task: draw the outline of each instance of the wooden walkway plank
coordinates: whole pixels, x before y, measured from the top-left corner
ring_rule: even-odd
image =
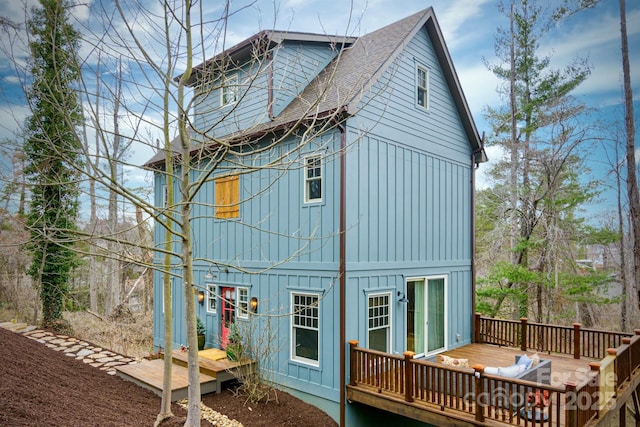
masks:
[[[117,375],[125,379],[133,382],[144,388],[148,389],[161,396],[163,387],[164,360],[160,359],[146,360],[139,363],[120,366],[116,367],[116,371]],[[172,401],[176,401],[187,397],[188,381],[188,373],[187,368],[174,364],[172,368]],[[200,381],[201,393],[205,394],[220,390],[215,378],[205,374],[200,373]]]

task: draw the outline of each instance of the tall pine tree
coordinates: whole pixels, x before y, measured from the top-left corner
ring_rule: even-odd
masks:
[[[28,132],[24,147],[27,163],[25,171],[31,185],[31,202],[26,224],[30,234],[29,248],[33,257],[30,273],[39,289],[43,309],[42,326],[56,329],[61,326],[63,303],[68,287],[70,272],[77,259],[72,247],[76,220],[78,213],[78,168],[83,166],[79,155],[80,145],[76,131],[82,119],[81,106],[74,85],[79,81],[80,71],[75,55],[79,47],[79,35],[71,25],[69,19],[70,2],[63,0],[40,0],[40,7],[32,9],[32,17],[28,23],[30,41],[32,84],[28,97],[32,114],[27,123]]]

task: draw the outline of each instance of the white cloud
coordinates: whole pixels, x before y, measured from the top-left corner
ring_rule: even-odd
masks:
[[[10,75],[6,76],[2,79],[4,83],[4,84],[13,85],[13,84],[17,85],[21,84],[21,81],[19,77],[14,75]]]
[[[504,150],[498,146],[484,147],[489,161],[486,163],[481,164],[476,173],[476,189],[480,190],[490,188],[493,184],[487,174],[490,169],[499,161],[504,158],[505,154]]]
[[[491,25],[490,21],[481,18],[488,7],[493,8],[495,6],[487,6],[487,3],[493,3],[493,0],[456,0],[450,1],[434,2],[434,10],[448,46],[451,49],[467,41],[473,36],[476,40],[487,32],[491,33],[496,27]],[[482,22],[482,25],[477,25],[478,22]]]

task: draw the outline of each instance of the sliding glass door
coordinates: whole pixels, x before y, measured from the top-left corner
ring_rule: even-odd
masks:
[[[445,339],[446,329],[446,289],[444,276],[433,278],[408,279],[406,296],[408,300],[407,309],[407,332],[406,336],[407,350],[415,352],[419,356],[445,349],[446,343]]]

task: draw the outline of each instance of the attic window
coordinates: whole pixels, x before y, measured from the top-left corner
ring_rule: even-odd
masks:
[[[237,102],[238,94],[238,79],[237,75],[233,75],[223,79],[221,91],[221,106]]]
[[[416,78],[416,82],[417,104],[425,109],[429,109],[429,73],[428,69],[422,66],[418,65],[417,68]]]
[[[239,175],[227,176],[215,179],[215,218],[220,219],[239,218]]]

